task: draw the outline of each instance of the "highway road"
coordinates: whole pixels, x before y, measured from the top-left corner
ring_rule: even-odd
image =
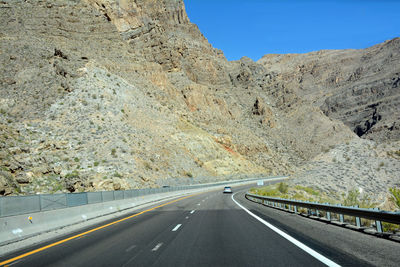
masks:
[[[103,223],[11,254],[0,258],[0,265],[19,266],[322,266],[326,265],[335,266],[398,266],[399,258],[400,244],[395,242],[368,235],[259,205],[244,199],[244,193],[247,187],[233,187],[235,195],[223,194],[221,190],[208,192],[179,199],[141,210],[124,217]]]

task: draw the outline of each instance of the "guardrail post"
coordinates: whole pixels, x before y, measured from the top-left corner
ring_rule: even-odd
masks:
[[[342,223],[344,223],[344,218],[343,214],[339,214],[339,221]],[[337,204],[337,206],[341,207],[342,205],[341,204]]]
[[[361,226],[361,222],[360,217],[355,217],[356,225],[359,229]],[[358,208],[358,205],[354,206],[352,207]]]
[[[375,221],[376,223],[376,228],[378,233],[382,233],[383,231],[383,230],[382,226],[381,221]]]
[[[359,229],[361,226],[361,221],[359,217],[357,217],[355,218],[356,222],[356,225]]]
[[[332,213],[328,212],[326,214],[327,219],[330,221],[331,221],[331,214]]]
[[[294,206],[294,212],[297,213],[297,206]]]
[[[375,221],[376,227],[376,229],[378,233],[382,233],[383,232],[382,225],[381,221],[377,221],[379,220]],[[379,208],[374,208],[373,210],[379,211]]]
[[[319,214],[319,210],[316,210],[316,216],[319,217],[320,213]]]

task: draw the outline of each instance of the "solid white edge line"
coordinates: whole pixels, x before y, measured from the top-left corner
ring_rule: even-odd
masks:
[[[171,231],[177,231],[180,227],[182,224],[177,224],[179,225],[176,225],[174,229]]]
[[[340,265],[327,258],[294,238],[284,232],[251,212],[243,206],[237,202],[234,198],[235,192],[231,197],[234,202],[241,208],[247,212],[250,215],[281,236],[301,249],[315,258],[328,266],[332,266],[339,267]]]

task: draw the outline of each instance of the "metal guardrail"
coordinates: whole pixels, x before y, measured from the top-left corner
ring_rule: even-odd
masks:
[[[94,192],[72,193],[48,194],[42,194],[23,196],[6,196],[0,197],[0,218],[3,217],[19,215],[37,212],[59,209],[110,201],[134,198],[146,195],[194,189],[223,185],[270,179],[278,177],[259,177],[253,178],[230,181],[222,181],[215,183],[190,185],[182,186],[138,189],[114,191],[104,191]]]
[[[270,206],[286,209],[297,213],[299,207],[307,209],[308,214],[312,214],[313,210],[318,217],[320,215],[320,211],[326,212],[326,219],[330,221],[332,220],[331,213],[338,214],[340,223],[344,223],[344,215],[355,217],[355,225],[360,228],[361,226],[361,222],[360,218],[374,220],[375,222],[377,232],[382,233],[383,231],[381,222],[386,222],[400,225],[400,212],[393,212],[381,210],[377,208],[373,209],[336,205],[325,203],[327,204],[286,199],[269,197],[246,193],[245,198],[251,201]]]

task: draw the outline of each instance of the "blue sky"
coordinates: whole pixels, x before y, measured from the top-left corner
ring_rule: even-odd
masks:
[[[392,38],[400,36],[400,0],[270,0],[184,0],[189,19],[194,23],[198,25],[201,31],[213,46],[223,50],[228,60],[236,60],[244,56],[257,60],[266,54],[275,53],[302,53],[325,49],[365,48]]]

